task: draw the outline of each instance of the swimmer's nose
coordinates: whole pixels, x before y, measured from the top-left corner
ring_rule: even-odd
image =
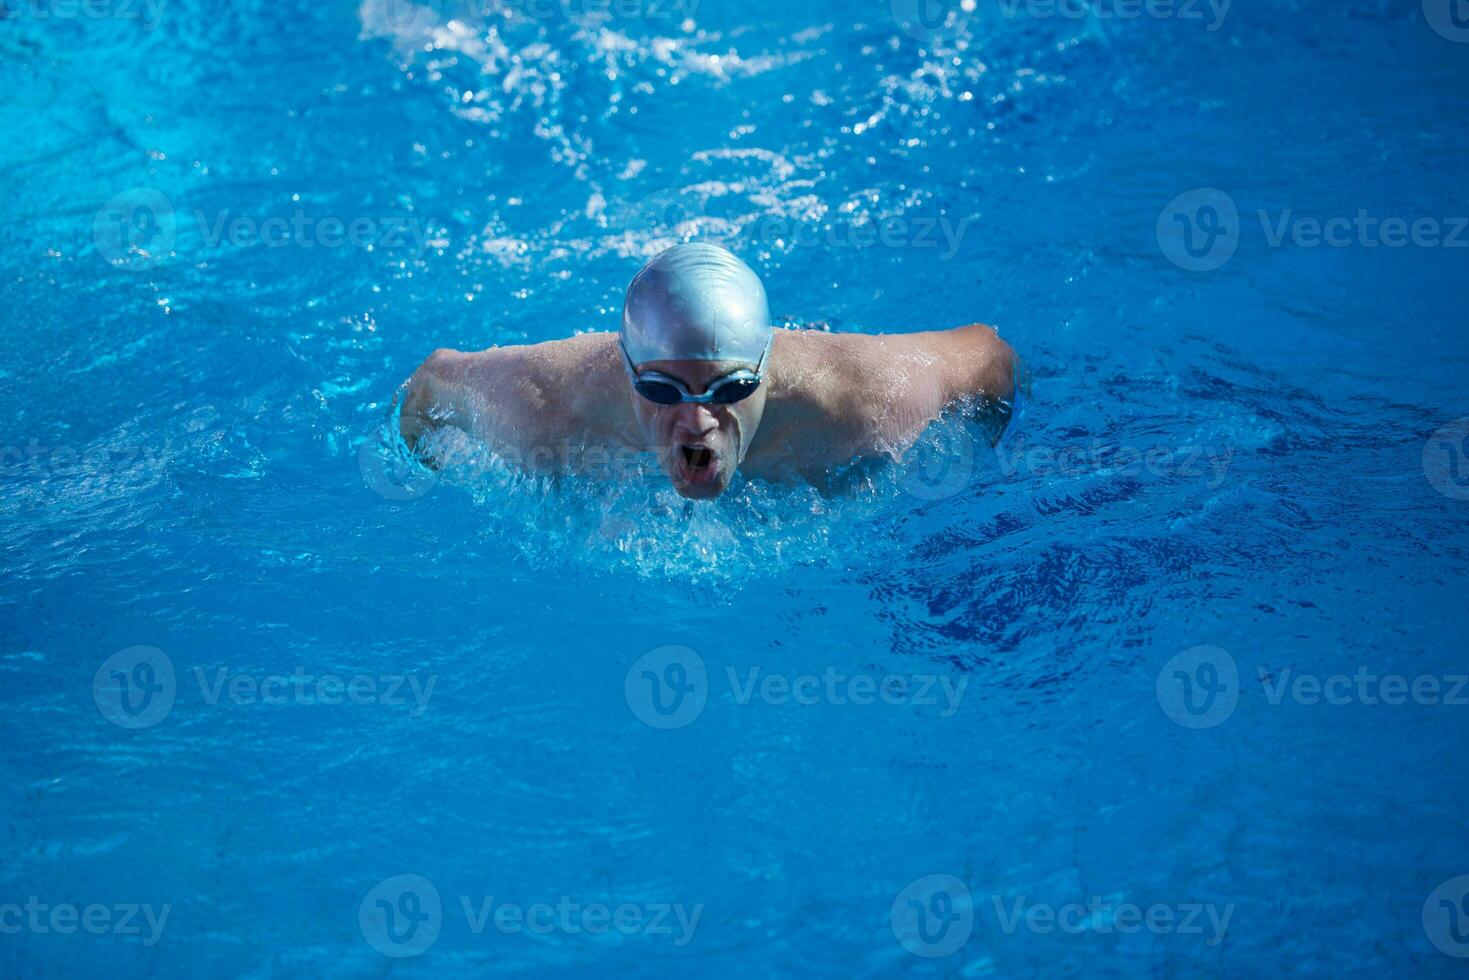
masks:
[[[679,407],[675,420],[675,434],[693,439],[703,438],[718,429],[718,421],[713,412],[706,405],[685,404]]]

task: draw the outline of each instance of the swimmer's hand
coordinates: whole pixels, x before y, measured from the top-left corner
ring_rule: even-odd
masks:
[[[469,432],[474,415],[471,392],[466,377],[472,356],[449,349],[437,349],[425,360],[404,385],[399,413],[399,431],[410,450],[419,455],[424,465],[437,466],[439,462],[425,453],[427,436],[445,426],[450,426]]]
[[[895,409],[876,414],[881,445],[909,445],[930,422],[951,413],[959,413],[981,424],[992,440],[997,440],[1009,422],[1015,395],[1019,361],[1014,351],[992,327],[976,323],[948,330],[884,337],[888,345],[867,369],[873,385],[883,376],[899,381]]]

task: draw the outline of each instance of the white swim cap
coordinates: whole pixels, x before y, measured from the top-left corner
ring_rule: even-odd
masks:
[[[773,337],[765,291],[757,274],[726,249],[705,242],[676,245],[653,258],[631,281],[626,294],[620,340],[633,365],[656,360],[728,360],[759,364]]]

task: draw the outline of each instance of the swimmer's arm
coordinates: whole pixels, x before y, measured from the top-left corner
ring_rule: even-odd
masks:
[[[947,369],[945,401],[942,411],[961,403],[968,408],[971,418],[985,429],[992,444],[996,444],[1011,420],[1019,363],[1014,351],[989,325],[973,324],[947,331],[940,335],[948,349],[942,360]]]
[[[988,326],[974,324],[950,330],[880,336],[876,345],[862,347],[862,356],[851,358],[846,369],[854,381],[847,389],[864,395],[850,403],[841,415],[847,420],[849,433],[859,445],[874,446],[901,453],[930,424],[958,405],[967,405],[996,440],[1008,422],[1017,362],[1013,350]],[[867,398],[865,393],[882,390],[893,379],[903,394],[892,401]]]
[[[441,457],[471,450],[470,442],[481,444],[496,452],[534,453],[559,443],[564,422],[548,392],[548,375],[533,356],[536,346],[492,348],[471,353],[443,349],[435,351],[413,374],[406,386],[399,418],[399,430],[408,446],[430,465],[448,463],[448,458],[425,458],[427,435],[437,430],[455,430],[467,438],[432,442],[432,454]]]
[[[936,334],[938,348],[943,366],[946,407],[960,401],[973,400],[989,403],[1013,401],[1017,362],[1014,350],[1000,338],[994,328],[976,323]]]
[[[406,384],[399,416],[399,430],[410,449],[418,450],[420,442],[431,432],[445,426],[457,428],[467,433],[474,433],[478,413],[478,400],[474,392],[475,375],[483,370],[479,355],[447,349],[437,349],[417,369]]]

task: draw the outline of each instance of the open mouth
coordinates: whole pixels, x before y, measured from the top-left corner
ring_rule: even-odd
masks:
[[[689,484],[698,484],[710,482],[718,473],[718,457],[709,447],[697,444],[680,444],[675,447],[675,463],[680,479]]]

